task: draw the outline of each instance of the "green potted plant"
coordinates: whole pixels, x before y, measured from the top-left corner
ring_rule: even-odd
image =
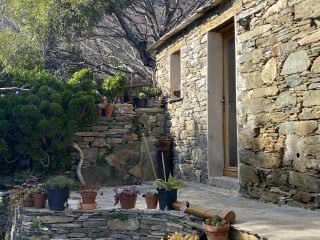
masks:
[[[147,100],[147,107],[159,107],[161,106],[162,98],[161,99],[162,93],[162,89],[159,87],[144,87],[142,91],[146,94]]]
[[[114,76],[111,76],[107,77],[102,85],[104,91],[107,97],[109,103],[108,104],[105,110],[106,112],[106,116],[109,117],[111,116],[113,111],[115,107],[114,104],[118,98],[123,99],[123,94],[126,90],[126,78],[125,74],[121,72],[117,72]]]
[[[184,185],[183,181],[175,179],[171,174],[170,174],[168,179],[157,179],[154,182],[154,186],[157,188],[158,192],[159,200],[159,204],[160,210],[173,210],[172,204],[177,201],[177,194],[181,187],[185,186]]]
[[[114,189],[115,194],[114,199],[115,199],[115,203],[114,205],[118,204],[120,201],[120,204],[121,208],[126,209],[136,208],[135,207],[135,206],[138,194],[140,193],[136,186],[125,186],[118,188],[118,187]]]
[[[100,185],[87,182],[82,186],[80,188],[80,194],[82,199],[82,203],[80,204],[82,209],[95,209],[97,205],[96,201],[96,197],[98,192],[100,188]]]
[[[44,184],[37,184],[32,194],[33,199],[34,203],[34,207],[37,208],[44,208],[46,204],[47,197],[47,193]]]
[[[143,92],[141,92],[136,95],[132,95],[134,106],[136,108],[144,108],[146,107],[147,99],[146,94]]]
[[[56,211],[63,211],[68,198],[69,198],[70,194],[70,188],[71,188],[76,185],[75,181],[71,179],[61,175],[53,177],[50,178],[49,177],[45,183],[48,195],[48,204],[49,210]]]
[[[211,240],[226,240],[228,239],[229,229],[229,225],[228,221],[224,219],[217,215],[216,215],[211,218],[207,219],[205,219],[204,226],[204,230],[206,233],[208,239]]]

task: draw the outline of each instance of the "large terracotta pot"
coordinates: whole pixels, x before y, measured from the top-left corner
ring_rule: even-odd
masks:
[[[33,193],[33,197],[34,205],[35,208],[45,208],[47,198],[47,194],[45,193]]]
[[[149,209],[156,209],[158,204],[159,198],[158,199],[158,195],[157,193],[153,194],[149,193],[148,191],[145,195],[146,202],[148,210]]]
[[[130,209],[135,208],[137,197],[137,195],[132,196],[120,195],[120,205],[122,209]]]
[[[229,225],[225,225],[221,227],[212,226],[210,225],[204,224],[204,229],[206,233],[208,240],[226,240],[228,239],[229,229]]]
[[[97,197],[97,192],[80,192],[80,194],[82,198],[82,203],[86,203],[84,204],[91,203],[95,203],[96,195]]]

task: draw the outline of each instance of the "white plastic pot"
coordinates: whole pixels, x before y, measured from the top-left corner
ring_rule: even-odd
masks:
[[[81,198],[79,197],[70,197],[72,198],[68,198],[67,203],[68,203],[68,207],[74,210],[76,210],[80,208],[80,204]]]

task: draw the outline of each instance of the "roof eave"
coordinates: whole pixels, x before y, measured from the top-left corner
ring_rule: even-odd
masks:
[[[153,51],[157,49],[164,43],[169,39],[186,28],[196,20],[203,16],[206,13],[215,7],[219,4],[225,0],[213,0],[213,1],[209,3],[201,8],[200,8],[192,15],[189,18],[182,22],[173,29],[167,33],[163,36],[148,49],[148,50]]]

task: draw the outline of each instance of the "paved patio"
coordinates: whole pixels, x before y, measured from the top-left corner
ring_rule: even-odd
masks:
[[[320,210],[313,211],[285,206],[281,206],[270,203],[265,203],[260,201],[244,198],[217,188],[201,184],[187,183],[187,187],[182,189],[181,193],[178,197],[178,201],[187,201],[192,204],[204,206],[215,209],[228,211],[233,210],[236,215],[236,221],[233,225],[236,229],[248,231],[253,234],[257,234],[261,237],[267,238],[269,240],[320,240]],[[113,199],[114,193],[112,187],[107,187],[100,190],[104,194],[97,197],[98,204],[98,208],[108,208],[113,207],[114,200]],[[154,187],[148,182],[138,186],[141,193],[147,192],[149,190],[154,190]],[[146,204],[143,198],[139,195],[137,202],[136,208],[142,209],[146,209]],[[72,193],[72,197],[78,195],[77,193]]]

